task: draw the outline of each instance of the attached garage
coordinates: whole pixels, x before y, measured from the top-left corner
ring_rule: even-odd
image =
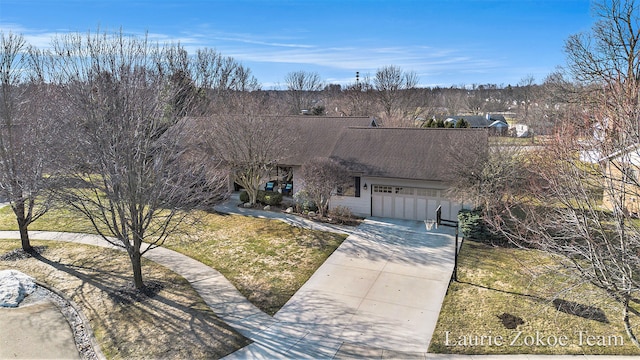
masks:
[[[441,205],[443,218],[454,220],[462,206],[448,199],[446,192],[451,179],[452,164],[460,159],[467,159],[471,163],[479,162],[479,158],[485,156],[488,145],[487,129],[407,128],[378,127],[374,120],[365,118],[301,117],[283,122],[283,126],[292,137],[284,158],[279,161],[279,166],[290,167],[293,175],[293,194],[303,189],[304,179],[300,178],[300,169],[307,162],[318,157],[332,159],[345,167],[354,179],[353,188],[342,186],[330,197],[329,210],[348,209],[353,215],[365,217],[374,216],[421,221],[436,218],[436,208]]]
[[[453,202],[443,197],[443,191],[438,189],[414,187],[373,184],[371,195],[371,212],[372,216],[416,220],[435,219],[437,206],[441,206],[443,218],[455,220],[458,212],[462,208],[462,204]]]

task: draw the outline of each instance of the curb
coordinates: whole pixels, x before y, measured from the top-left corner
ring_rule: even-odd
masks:
[[[70,306],[80,320],[84,328],[84,332],[91,348],[88,354],[92,354],[95,356],[84,357],[85,353],[82,348],[82,344],[79,343],[77,337],[74,335],[74,342],[81,358],[87,358],[91,359],[95,358],[101,360],[107,360],[106,356],[103,354],[97,341],[88,319],[84,314],[79,306],[74,301],[70,299],[63,293],[57,289],[52,287],[49,285],[40,281],[36,280],[36,285],[40,286],[60,298]],[[72,329],[74,328],[73,315],[63,311],[61,312],[69,324]],[[59,304],[54,302],[56,306],[61,310]]]

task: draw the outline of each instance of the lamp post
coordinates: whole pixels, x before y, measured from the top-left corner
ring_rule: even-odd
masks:
[[[442,219],[441,212],[441,205],[436,210],[436,226],[443,226],[455,228],[455,237],[454,260],[454,266],[453,273],[452,277],[453,281],[458,281],[457,276],[458,254],[458,246],[459,230],[458,228],[459,222],[454,220]]]

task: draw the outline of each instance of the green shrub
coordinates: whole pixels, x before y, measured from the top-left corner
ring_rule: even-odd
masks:
[[[270,191],[259,190],[257,195],[256,202],[265,205],[277,206],[281,204],[283,198],[282,194],[278,192]],[[250,201],[248,193],[245,191],[241,191],[239,196],[241,203],[246,203]]]
[[[485,222],[482,209],[477,209],[472,210],[462,209],[458,214],[458,219],[460,227],[460,230],[465,239],[469,239],[474,241],[496,245],[504,246],[509,244],[508,240],[503,236],[492,231]]]
[[[432,118],[428,119],[423,125],[423,127],[427,128],[434,127],[433,125],[435,122],[436,121]]]
[[[280,205],[283,199],[283,195],[281,193],[272,191],[262,191],[262,190],[258,192],[257,201],[265,205],[276,206]]]
[[[455,127],[458,128],[468,128],[470,127],[470,123],[469,123],[463,118],[462,118],[456,122]]]

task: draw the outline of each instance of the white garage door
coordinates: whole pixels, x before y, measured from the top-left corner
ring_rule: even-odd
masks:
[[[436,215],[436,210],[438,206],[442,206],[442,217],[446,219],[457,220],[457,213],[462,208],[461,204],[453,202],[442,197],[442,191],[438,189],[434,189],[400,186],[378,185],[373,184],[372,187],[372,216],[416,220],[435,219]]]

